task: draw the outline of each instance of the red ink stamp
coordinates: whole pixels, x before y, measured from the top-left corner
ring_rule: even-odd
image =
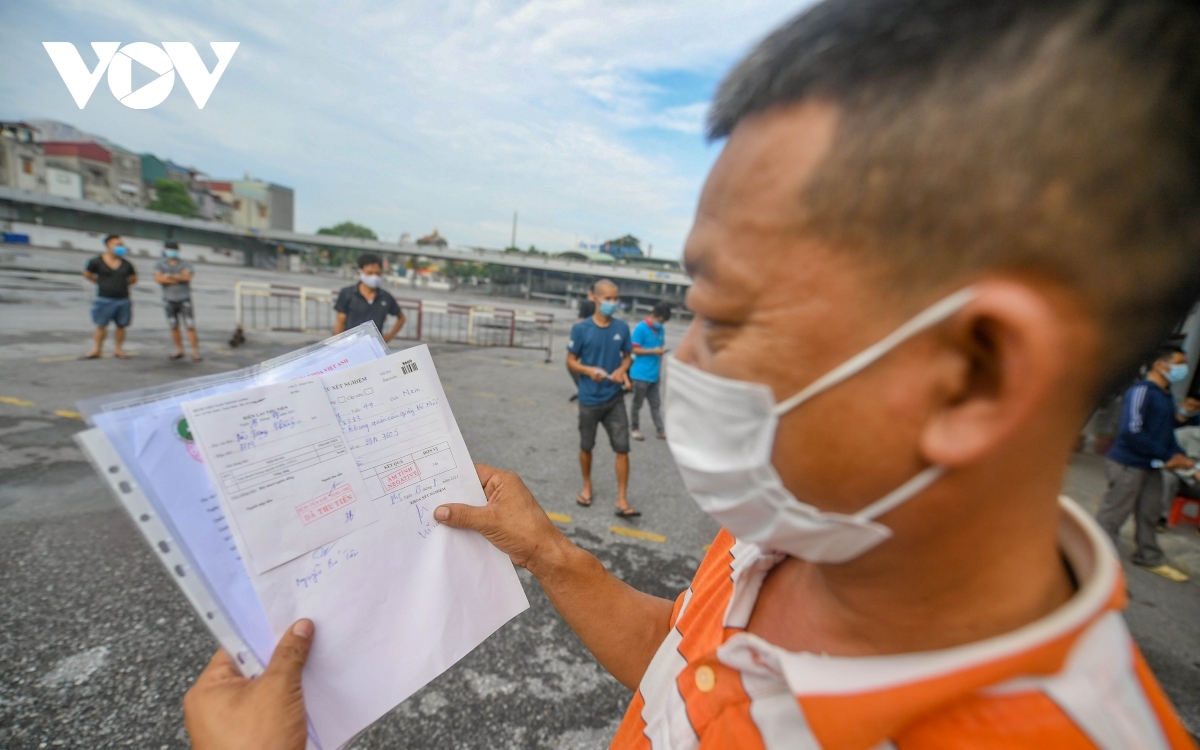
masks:
[[[296,511],[305,526],[352,503],[357,499],[350,484],[337,488],[324,495],[296,506]]]
[[[383,483],[386,491],[389,492],[400,486],[413,480],[420,479],[420,472],[415,463],[411,463],[405,465],[383,477]]]

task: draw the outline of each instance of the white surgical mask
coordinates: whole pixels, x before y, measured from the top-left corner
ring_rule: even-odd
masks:
[[[369,275],[363,274],[359,277],[363,283],[370,288],[375,289],[380,285],[380,276],[376,275]]]
[[[764,384],[734,380],[706,373],[673,357],[669,359],[665,410],[667,441],[689,492],[700,507],[738,538],[815,563],[840,563],[856,558],[891,537],[892,531],[874,520],[927,488],[945,472],[942,466],[930,466],[887,495],[854,514],[826,512],[798,500],[786,489],[771,461],[779,418],[809,399],[851,377],[912,336],[948,318],[974,297],[974,289],[965,288],[927,308],[888,336],[832,370],[787,400],[777,404],[770,388]]]

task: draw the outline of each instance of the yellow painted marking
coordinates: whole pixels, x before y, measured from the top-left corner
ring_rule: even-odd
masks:
[[[523,404],[532,406],[536,406],[538,403],[535,399],[517,398],[513,399],[513,401]]]
[[[703,550],[706,552],[710,550],[711,546],[711,544],[706,544],[704,545],[703,546]]]
[[[84,418],[82,414],[78,412],[69,410],[55,410],[54,414],[59,417],[83,420]]]
[[[456,386],[451,385],[447,384],[443,384],[443,390],[448,393],[448,392],[452,392],[457,390]]]
[[[65,355],[61,356],[37,358],[37,362],[42,363],[53,363],[77,360],[79,355]]]
[[[547,512],[547,516],[553,521],[561,523],[569,523],[573,521],[572,517],[567,515],[553,512]]]
[[[3,403],[18,406],[33,406],[34,402],[14,397],[0,396],[0,403]]]
[[[660,534],[617,526],[611,526],[609,532],[641,539],[662,543],[666,541],[666,537]]]
[[[497,398],[496,394],[489,392],[479,391],[475,391],[474,395],[484,398],[488,398],[492,399]]]

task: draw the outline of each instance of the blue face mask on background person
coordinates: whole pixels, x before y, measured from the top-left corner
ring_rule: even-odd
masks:
[[[113,252],[116,256],[121,257],[125,256],[128,252],[128,248],[123,245],[119,245],[113,249]]]
[[[165,251],[165,256],[169,259],[178,259],[180,254],[178,250],[169,249]]]
[[[1189,370],[1188,365],[1184,363],[1170,365],[1164,377],[1171,383],[1177,383],[1181,382],[1187,377]]]
[[[599,309],[602,315],[606,317],[612,317],[619,309],[619,303],[611,301],[600,302]]]

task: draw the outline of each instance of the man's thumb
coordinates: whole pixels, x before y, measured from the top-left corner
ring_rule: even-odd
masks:
[[[313,639],[314,626],[310,619],[301,619],[294,624],[281,638],[263,675],[279,677],[292,681],[299,682],[303,668],[309,655]]]
[[[464,528],[476,531],[481,531],[482,514],[486,508],[462,504],[452,503],[440,506],[434,510],[434,518],[439,522],[455,528]]]

